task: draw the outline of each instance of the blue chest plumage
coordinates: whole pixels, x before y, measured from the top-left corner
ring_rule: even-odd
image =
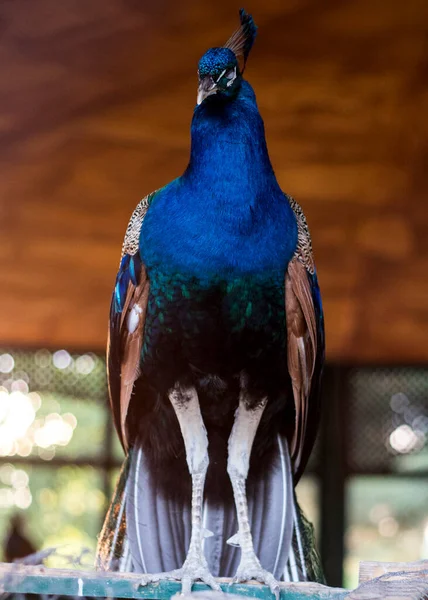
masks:
[[[295,250],[297,239],[297,229],[294,216],[284,195],[262,197],[258,203],[236,206],[236,197],[231,189],[231,196],[216,195],[214,190],[191,190],[180,178],[160,191],[153,201],[142,228],[141,245],[142,259],[149,272],[176,273],[186,274],[208,284],[214,280],[221,279],[226,281],[241,275],[259,275],[265,273],[269,278],[275,274],[284,273],[287,265]]]

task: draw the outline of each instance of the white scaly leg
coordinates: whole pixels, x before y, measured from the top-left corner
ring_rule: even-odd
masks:
[[[209,462],[208,453],[208,440],[205,426],[202,419],[197,393],[194,388],[183,388],[177,385],[169,393],[169,398],[174,409],[179,423],[185,446],[187,463],[192,479],[192,507],[191,514],[192,524],[190,546],[184,563],[181,568],[168,572],[151,575],[144,575],[141,584],[145,585],[150,582],[158,581],[162,579],[169,579],[182,580],[182,594],[190,593],[193,582],[201,580],[216,591],[222,590],[210,572],[203,550],[203,538],[211,534],[203,529],[202,523],[203,493],[206,474]]]
[[[246,484],[252,447],[258,426],[267,402],[267,398],[262,399],[254,409],[248,409],[248,395],[242,389],[232,431],[228,443],[228,464],[227,469],[232,484],[237,514],[238,525],[239,529],[237,534],[227,541],[231,544],[239,545],[241,549],[241,560],[234,581],[239,582],[254,580],[267,584],[277,599],[279,598],[279,585],[274,576],[262,567],[259,560],[255,554],[249,521],[246,493]]]

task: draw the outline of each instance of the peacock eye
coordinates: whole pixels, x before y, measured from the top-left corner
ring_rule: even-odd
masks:
[[[234,69],[229,71],[225,74],[225,77],[229,80],[233,79],[235,77],[235,73]]]

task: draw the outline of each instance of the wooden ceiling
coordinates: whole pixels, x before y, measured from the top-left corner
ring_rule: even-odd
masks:
[[[0,57],[2,89],[0,96],[0,178],[1,344],[102,349],[105,343],[108,308],[123,235],[130,213],[141,197],[179,175],[188,163],[189,125],[195,100],[197,60],[208,47],[222,44],[237,25],[239,2],[220,0],[145,1],[141,0],[16,0],[2,3],[0,13]],[[245,6],[259,24],[259,35],[248,64],[247,76],[255,88],[266,127],[271,157],[282,188],[303,204],[311,229],[326,313],[328,357],[332,360],[363,362],[428,362],[428,0],[327,0],[248,0]]]

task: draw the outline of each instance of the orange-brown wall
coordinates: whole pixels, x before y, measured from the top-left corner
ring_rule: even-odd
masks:
[[[237,25],[238,3],[224,0],[147,1],[139,0],[16,0],[2,3],[0,21],[0,344],[102,348],[105,344],[108,307],[123,235],[130,213],[141,197],[179,175],[187,164],[189,144],[189,126],[196,93],[196,65],[201,54],[211,45],[221,45]],[[428,362],[428,2],[424,0],[359,0],[355,2],[307,0],[248,0],[246,6],[259,24],[259,35],[248,65],[247,76],[255,88],[266,127],[269,150],[282,188],[303,204],[311,229],[326,313],[328,357],[333,360],[388,362]]]

